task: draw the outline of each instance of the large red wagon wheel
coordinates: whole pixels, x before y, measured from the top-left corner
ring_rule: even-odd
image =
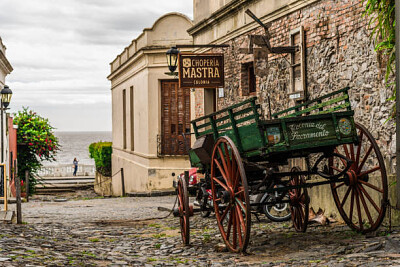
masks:
[[[189,205],[189,199],[188,194],[187,183],[185,177],[179,177],[178,180],[177,190],[178,204],[178,208],[179,214],[178,214],[180,221],[181,235],[183,243],[183,244],[187,245],[189,244],[190,234],[190,225],[189,218],[191,215],[191,208]]]
[[[248,245],[249,241],[251,223],[250,202],[246,176],[240,155],[235,145],[231,139],[225,136],[217,139],[213,151],[211,169],[211,179],[212,195],[218,226],[224,241],[229,250],[233,252],[240,252],[245,251]]]
[[[307,190],[305,187],[300,187],[293,189],[289,190],[290,207],[292,220],[294,228],[298,232],[305,232],[307,228],[308,223],[309,211],[309,198]],[[305,180],[304,176],[293,173],[291,176],[290,185],[293,186],[300,186],[305,185]],[[298,166],[292,168],[291,172],[297,172],[301,171]]]
[[[345,144],[336,148],[335,152],[344,156],[354,161],[344,176],[346,182],[334,183],[330,184],[335,203],[344,221],[353,229],[359,232],[364,233],[375,231],[380,225],[384,219],[388,197],[387,175],[382,155],[375,140],[369,131],[362,125],[356,123],[356,127],[359,140],[359,144]],[[337,157],[333,157],[329,159],[330,174],[338,173],[346,167],[346,161]]]

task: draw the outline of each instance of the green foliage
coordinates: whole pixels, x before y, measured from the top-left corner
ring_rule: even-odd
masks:
[[[96,167],[96,170],[100,173],[105,176],[111,176],[111,161],[112,147],[112,143],[110,142],[98,142],[96,143],[92,143],[89,147],[89,151],[90,157],[94,159]]]
[[[366,8],[365,13],[370,17],[369,24],[373,29],[372,33],[372,37],[375,41],[375,50],[383,52],[387,57],[385,81],[386,81],[388,86],[392,85],[394,84],[388,82],[390,75],[394,74],[395,64],[395,0],[363,0],[366,1]],[[395,89],[391,98],[387,100],[395,100],[396,90]],[[395,117],[395,105],[393,105],[392,117]]]
[[[24,107],[22,111],[18,111],[14,118],[14,123],[18,125],[17,135],[18,151],[17,157],[18,161],[18,172],[21,180],[25,180],[25,170],[29,171],[30,175],[29,180],[30,193],[34,192],[34,188],[38,181],[36,180],[35,175],[42,166],[42,161],[55,161],[55,156],[59,148],[59,143],[53,132],[54,128],[50,125],[48,120],[40,116],[36,113]]]

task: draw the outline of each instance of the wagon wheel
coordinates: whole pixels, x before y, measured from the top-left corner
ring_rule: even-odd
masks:
[[[354,161],[344,176],[345,182],[331,183],[331,188],[335,203],[344,221],[354,230],[363,233],[375,231],[383,221],[386,209],[386,204],[388,200],[388,191],[386,171],[382,155],[375,140],[369,131],[362,125],[356,123],[356,127],[359,140],[359,144],[345,144],[336,148],[335,152],[344,156]],[[332,157],[329,161],[330,174],[338,173],[346,167],[346,161],[337,157]]]
[[[307,228],[308,223],[309,211],[309,198],[308,193],[306,188],[301,187],[289,190],[290,207],[292,220],[294,228],[298,232],[305,232]],[[290,185],[293,186],[298,186],[305,185],[305,180],[304,176],[293,173],[291,176]],[[297,172],[301,171],[299,167],[296,166],[291,169],[291,172]]]
[[[224,136],[217,139],[213,150],[211,168],[211,183],[213,203],[219,229],[226,245],[231,252],[240,252],[245,251],[248,245],[249,241],[251,223],[250,202],[246,176],[240,155],[234,143],[230,138]]]
[[[181,233],[183,244],[187,245],[189,244],[190,234],[190,225],[189,218],[191,215],[192,208],[189,204],[189,200],[188,193],[186,178],[184,176],[178,178],[177,192],[178,202],[178,207],[180,223]]]

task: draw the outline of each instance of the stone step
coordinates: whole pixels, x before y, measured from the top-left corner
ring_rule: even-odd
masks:
[[[95,179],[77,179],[69,180],[62,179],[58,180],[41,180],[40,183],[43,184],[63,184],[85,184],[94,183]]]
[[[81,190],[93,188],[94,186],[93,182],[89,183],[80,183],[76,184],[66,183],[60,183],[54,184],[56,183],[50,184],[38,184],[35,186],[36,194],[54,194],[62,192],[74,192],[77,190]]]
[[[49,181],[58,180],[74,180],[91,179],[95,179],[95,176],[71,176],[61,177],[57,176],[59,177],[41,177],[40,180],[51,180]]]

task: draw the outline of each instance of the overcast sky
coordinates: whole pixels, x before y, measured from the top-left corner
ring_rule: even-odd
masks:
[[[14,92],[10,106],[13,113],[24,106],[34,110],[44,117],[48,117],[52,125],[60,131],[111,131],[111,104],[110,83],[106,78],[110,73],[109,63],[147,27],[151,27],[156,19],[168,12],[181,12],[192,18],[192,0],[28,0],[0,0],[0,36],[7,48],[6,55],[15,70],[6,78],[6,82]]]

